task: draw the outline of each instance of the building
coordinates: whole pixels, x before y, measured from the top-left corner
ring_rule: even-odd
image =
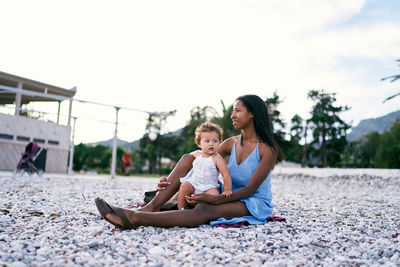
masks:
[[[77,88],[67,89],[21,77],[0,71],[0,104],[4,107],[14,107],[13,112],[7,114],[0,111],[0,170],[14,170],[26,146],[30,142],[37,142],[39,146],[47,150],[46,172],[66,173],[68,165],[68,155],[70,147],[72,102]],[[29,112],[24,111],[21,107],[22,105],[37,101],[48,102],[58,102],[57,120],[53,121],[45,121],[40,119],[29,117]],[[69,101],[69,113],[66,125],[60,124],[60,107],[62,101]]]

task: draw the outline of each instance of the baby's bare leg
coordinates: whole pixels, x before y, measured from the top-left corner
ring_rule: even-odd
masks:
[[[187,202],[186,201],[185,196],[189,195],[189,196],[195,192],[195,188],[188,182],[183,182],[181,185],[179,190],[177,203],[178,205],[178,209],[181,210],[181,209],[186,207],[187,206]]]

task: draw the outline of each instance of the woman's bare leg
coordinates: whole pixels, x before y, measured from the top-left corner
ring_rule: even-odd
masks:
[[[195,188],[189,182],[185,181],[180,185],[177,202],[178,207],[178,211],[179,210],[188,206],[185,196],[189,196],[195,192]]]
[[[245,203],[239,201],[235,202],[227,203],[219,205],[210,205],[201,203],[191,210],[183,210],[159,212],[148,212],[127,210],[123,209],[128,219],[133,225],[138,226],[175,227],[173,226],[190,227],[195,227],[213,220],[223,217],[229,219],[236,217],[249,216],[250,214],[246,207]],[[118,224],[123,225],[121,220],[114,212],[106,215],[108,219]]]
[[[156,195],[147,205],[140,209],[140,211],[153,212],[159,211],[164,204],[179,190],[180,182],[180,178],[184,177],[191,170],[194,157],[188,154],[183,155],[167,178],[167,181],[171,183],[163,190],[159,191]]]
[[[209,189],[202,193],[214,195],[218,195],[220,194],[218,190],[219,189],[214,188],[210,188],[212,189]]]

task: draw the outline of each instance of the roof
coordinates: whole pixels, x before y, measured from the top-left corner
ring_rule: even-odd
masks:
[[[60,101],[72,98],[76,92],[76,88],[71,89],[67,89],[52,85],[41,82],[18,76],[0,71],[0,104],[13,104],[15,101],[18,88],[18,83],[20,82],[23,84],[22,89],[21,104],[26,104],[30,102],[43,101]]]

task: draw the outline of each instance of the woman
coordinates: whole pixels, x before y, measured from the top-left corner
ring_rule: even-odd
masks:
[[[267,107],[260,97],[253,95],[245,95],[237,98],[235,102],[233,112],[231,116],[234,128],[241,130],[241,134],[227,139],[219,146],[218,153],[223,157],[230,155],[228,166],[232,179],[232,194],[229,198],[219,195],[200,194],[186,197],[188,202],[197,204],[194,209],[162,212],[156,212],[178,191],[180,184],[180,178],[185,176],[191,170],[194,157],[190,155],[184,155],[169,176],[160,180],[158,187],[159,191],[155,198],[139,211],[133,211],[116,207],[107,203],[101,198],[96,199],[96,205],[101,215],[109,222],[122,229],[128,229],[143,225],[162,227],[180,226],[185,227],[194,227],[218,219],[216,223],[233,223],[247,221],[252,224],[265,223],[267,218],[273,213],[272,197],[270,183],[271,173],[280,150],[273,138],[271,130]]]

